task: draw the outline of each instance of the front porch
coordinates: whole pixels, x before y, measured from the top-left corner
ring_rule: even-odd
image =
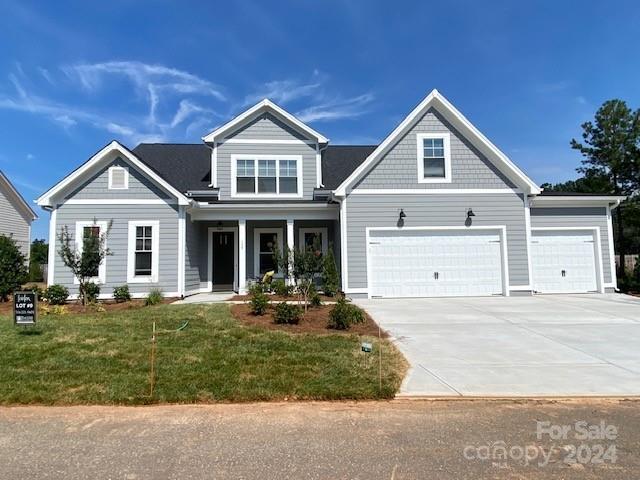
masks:
[[[311,245],[317,240],[324,254],[332,248],[338,268],[340,264],[340,232],[337,206],[330,204],[320,204],[316,202],[299,206],[278,209],[273,207],[265,212],[262,205],[240,206],[236,204],[215,204],[207,204],[188,213],[186,221],[185,282],[186,295],[209,292],[233,291],[241,294],[245,293],[250,282],[261,278],[269,270],[278,270],[273,260],[273,252],[276,248],[283,252],[285,246],[291,249]],[[282,277],[282,272],[277,272],[275,277]]]

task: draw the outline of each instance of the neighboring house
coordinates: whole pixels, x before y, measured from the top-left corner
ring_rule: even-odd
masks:
[[[378,146],[331,146],[328,139],[266,99],[203,138],[203,144],[142,144],[131,150],[113,141],[38,199],[38,204],[51,211],[49,283],[62,283],[77,293],[75,281],[56,253],[55,236],[66,225],[78,239],[103,229],[114,220],[107,244],[112,253],[97,272],[103,296],[110,297],[113,287],[128,283],[134,296],[144,296],[151,288],[161,288],[166,295],[180,296],[215,290],[246,291],[247,283],[274,268],[272,249],[319,243],[324,251],[334,248],[345,292],[351,296],[394,297],[502,295],[563,292],[603,292],[616,287],[611,212],[624,197],[546,194],[435,89]]]
[[[31,233],[31,224],[38,217],[29,205],[15,188],[1,170],[0,173],[0,234],[10,236],[14,239],[24,255],[28,258],[30,253]]]

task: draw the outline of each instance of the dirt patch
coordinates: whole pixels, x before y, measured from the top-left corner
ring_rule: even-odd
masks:
[[[298,301],[299,299],[297,295],[293,295],[288,297],[272,294],[267,294],[269,301],[274,301],[278,302],[287,301]],[[233,301],[246,301],[250,300],[251,296],[249,295],[235,295],[230,299]],[[338,298],[337,296],[331,297],[320,294],[321,302],[336,302]]]
[[[365,312],[365,323],[354,325],[348,331],[331,329],[327,327],[330,311],[333,305],[325,305],[318,307],[309,309],[298,325],[283,325],[274,323],[273,316],[273,307],[270,307],[267,313],[262,316],[258,316],[251,313],[249,304],[235,304],[231,306],[231,312],[234,317],[244,325],[257,326],[273,330],[279,330],[297,334],[304,334],[308,333],[319,334],[336,334],[349,335],[354,334],[372,336],[378,336],[379,327],[370,316]],[[388,338],[388,333],[381,329],[381,334],[383,338]]]
[[[98,303],[99,306],[104,308],[106,312],[119,311],[126,311],[145,307],[143,299],[136,299],[128,302],[117,303],[114,301],[102,301]],[[84,314],[96,311],[96,306],[82,306],[81,304],[74,302],[69,302],[64,306],[68,314]],[[6,302],[0,302],[0,315],[13,315],[13,301],[11,300]],[[41,312],[44,307],[54,308],[45,302],[39,302],[38,307],[38,312]],[[178,299],[175,298],[166,298],[162,300],[162,304],[167,304],[172,303]]]

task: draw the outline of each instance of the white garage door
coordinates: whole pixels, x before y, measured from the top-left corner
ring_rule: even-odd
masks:
[[[538,293],[583,293],[597,291],[596,252],[593,231],[541,231],[532,231],[531,248],[534,290]]]
[[[371,297],[423,297],[503,295],[501,240],[499,232],[483,231],[474,232],[467,230],[461,232],[424,230],[380,231],[372,230],[369,234],[369,249],[368,262]]]

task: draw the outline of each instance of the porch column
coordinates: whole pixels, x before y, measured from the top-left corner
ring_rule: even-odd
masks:
[[[239,219],[238,222],[238,293],[242,294],[246,293],[246,219]]]
[[[293,284],[292,274],[293,272],[292,258],[294,247],[294,220],[290,218],[287,218],[287,232],[286,234],[287,246],[290,253],[289,264],[289,281]]]

